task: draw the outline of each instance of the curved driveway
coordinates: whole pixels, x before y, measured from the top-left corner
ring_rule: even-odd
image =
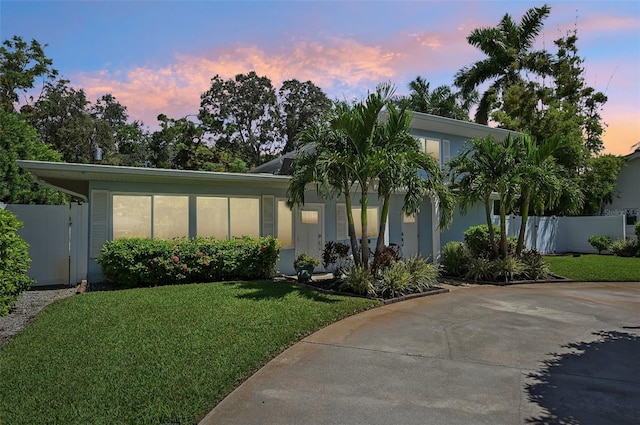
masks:
[[[368,424],[578,424],[583,425],[640,424],[640,283],[557,283],[500,287],[487,286],[459,289],[447,294],[426,297],[389,305],[353,316],[319,331],[282,353],[239,387],[216,407],[200,424],[207,424]]]

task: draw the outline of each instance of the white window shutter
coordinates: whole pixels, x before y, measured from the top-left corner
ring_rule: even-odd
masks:
[[[450,160],[450,141],[448,140],[442,140],[442,162],[441,166],[446,166]]]
[[[348,239],[348,224],[347,219],[346,204],[336,204],[336,240],[339,241]]]
[[[275,206],[274,208],[275,197],[272,195],[262,195],[262,236],[266,236],[275,235]]]
[[[90,207],[91,213],[91,224],[90,247],[90,258],[100,258],[102,246],[108,241],[109,203],[109,191],[103,190],[92,190]]]

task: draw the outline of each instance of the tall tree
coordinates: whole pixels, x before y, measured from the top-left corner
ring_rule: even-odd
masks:
[[[284,81],[278,92],[278,101],[279,123],[281,135],[285,143],[281,153],[285,153],[293,150],[298,136],[302,129],[321,117],[331,106],[331,101],[320,88],[310,81],[302,82],[295,79]]]
[[[448,86],[444,85],[436,87],[433,91],[430,91],[430,83],[420,76],[409,83],[410,93],[407,99],[409,103],[409,109],[419,112],[466,121],[468,121],[471,106],[476,103],[478,97],[477,92],[473,91],[466,96],[462,96],[462,92],[455,92]]]
[[[68,85],[69,80],[59,80],[55,83],[46,83],[43,93],[33,106],[27,116],[32,125],[38,130],[44,143],[49,144],[62,155],[64,162],[88,163],[92,161],[95,146],[96,132],[93,120],[88,111],[89,102],[86,98],[85,92],[81,89],[77,90]]]
[[[33,88],[37,78],[42,77],[44,81],[52,80],[56,77],[58,72],[52,66],[52,60],[46,57],[44,50],[47,45],[42,45],[35,39],[28,43],[18,36],[14,36],[10,39],[4,40],[0,49],[0,109],[9,112],[13,112],[19,100],[19,92],[25,93]]]
[[[545,76],[551,72],[549,56],[546,51],[537,51],[532,49],[535,40],[543,26],[543,22],[550,13],[550,6],[531,8],[525,13],[519,24],[515,23],[509,14],[505,14],[498,26],[474,29],[466,40],[473,46],[480,49],[487,57],[469,66],[463,68],[456,74],[454,84],[461,89],[463,96],[468,96],[483,83],[492,81],[489,87],[482,95],[476,112],[475,121],[482,124],[487,124],[491,113],[500,103],[501,97],[505,90],[523,80],[523,73]]]
[[[41,142],[36,130],[17,114],[8,112],[0,109],[0,201],[5,203],[22,204],[64,204],[67,199],[65,195],[57,191],[42,186],[36,183],[31,174],[21,169],[17,164],[16,160],[35,160],[61,162],[61,156],[51,148]]]
[[[263,155],[272,155],[277,152],[276,139],[276,93],[269,78],[259,76],[252,70],[247,74],[238,74],[233,79],[224,80],[218,75],[211,79],[211,88],[201,95],[201,104],[199,118],[208,132],[212,134],[217,146],[229,150],[238,155],[250,166],[260,165]]]
[[[626,165],[625,158],[609,154],[603,156],[588,158],[586,167],[580,176],[579,181],[582,187],[587,189],[584,194],[585,198],[584,207],[581,211],[582,215],[603,215],[606,204],[611,204],[615,195],[614,191],[617,183],[618,175],[622,167]]]

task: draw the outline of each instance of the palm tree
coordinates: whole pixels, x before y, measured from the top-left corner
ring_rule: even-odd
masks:
[[[432,91],[430,91],[430,83],[418,75],[415,80],[411,81],[408,85],[411,91],[407,98],[409,109],[419,112],[466,121],[469,121],[469,112],[472,105],[477,102],[477,92],[474,91],[465,97],[459,92],[454,92],[449,86],[443,85],[437,87]]]
[[[328,120],[323,119],[315,122],[308,126],[299,134],[297,155],[292,165],[292,177],[287,193],[289,207],[304,205],[306,188],[309,183],[316,182],[319,195],[326,197],[344,196],[347,213],[348,231],[352,252],[358,252],[358,245],[352,211],[352,200],[351,195],[354,182],[352,173],[348,165],[353,154],[347,141],[340,133],[332,129]],[[356,266],[361,266],[361,257],[353,255]]]
[[[453,198],[443,182],[443,176],[436,161],[428,155],[421,152],[417,141],[408,133],[411,117],[406,104],[398,108],[392,103],[394,88],[389,84],[382,84],[363,101],[355,104],[341,102],[336,104],[329,117],[306,128],[300,135],[298,153],[292,169],[292,178],[287,194],[290,206],[304,204],[304,195],[307,184],[314,182],[318,184],[318,193],[323,197],[345,196],[349,235],[353,254],[359,252],[352,212],[352,194],[355,187],[359,188],[361,201],[361,235],[360,256],[354,255],[356,265],[368,268],[370,252],[367,225],[367,212],[370,188],[377,184],[379,200],[383,203],[376,250],[381,249],[389,211],[389,201],[392,193],[406,190],[403,212],[416,213],[424,196],[430,194],[438,198],[442,208],[441,225],[446,226],[451,220],[453,208]],[[424,180],[419,171],[424,169],[429,178]],[[385,106],[388,112],[386,119],[380,117]]]
[[[456,74],[454,84],[461,89],[464,96],[468,96],[483,83],[490,81],[494,81],[481,97],[475,117],[476,123],[487,124],[491,111],[503,92],[511,86],[522,81],[522,72],[529,72],[542,76],[549,75],[551,71],[551,62],[549,54],[545,51],[536,51],[532,50],[533,43],[543,26],[543,20],[551,13],[548,5],[529,9],[523,16],[520,24],[516,24],[509,14],[505,14],[497,27],[475,28],[467,38],[469,43],[483,52],[487,58],[463,68]]]
[[[506,231],[506,212],[512,208],[515,202],[519,188],[519,177],[516,171],[515,139],[510,136],[502,143],[496,143],[491,136],[473,139],[464,147],[462,152],[451,160],[449,164],[453,187],[457,194],[461,211],[464,215],[474,205],[480,201],[484,204],[486,220],[493,253],[495,257],[508,255]],[[499,211],[501,236],[500,245],[496,244],[494,231],[491,216],[491,198],[494,193],[498,195],[500,207]]]
[[[552,138],[538,145],[530,136],[523,136],[519,139],[518,154],[518,164],[517,171],[520,175],[520,209],[521,221],[517,243],[516,255],[520,255],[524,248],[524,242],[526,229],[530,208],[533,207],[534,212],[541,213],[547,208],[552,208],[556,206],[563,191],[563,177],[559,166],[552,155],[561,145],[561,139],[557,137]]]
[[[437,160],[431,156],[421,151],[418,141],[408,133],[411,121],[411,112],[407,109],[408,103],[403,100],[399,108],[392,104],[387,105],[387,119],[381,123],[381,129],[377,142],[384,155],[382,159],[385,165],[378,177],[378,198],[382,200],[382,208],[376,248],[376,253],[380,252],[384,246],[384,239],[391,194],[402,191],[405,193],[402,210],[405,214],[412,215],[419,212],[421,203],[425,196],[430,195],[437,197],[441,210],[439,227],[447,227],[452,219],[455,201],[449,190],[444,183],[444,177]],[[422,174],[423,172],[427,174],[427,179]]]

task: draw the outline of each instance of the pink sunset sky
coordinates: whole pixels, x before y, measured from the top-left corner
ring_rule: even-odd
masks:
[[[390,81],[397,86],[399,94],[407,94],[407,83],[419,75],[430,81],[432,88],[442,84],[451,85],[456,71],[484,57],[466,42],[466,37],[472,29],[483,26],[495,26],[506,12],[518,22],[525,10],[545,3],[525,1],[404,1],[298,2],[144,1],[22,1],[2,0],[0,4],[0,35],[3,40],[17,35],[49,44],[45,52],[53,60],[55,68],[77,88],[83,88],[92,102],[105,93],[111,93],[128,108],[130,118],[142,121],[151,129],[157,128],[157,115],[161,113],[177,118],[198,113],[200,94],[209,88],[211,78],[217,74],[225,78],[253,70],[270,78],[277,88],[286,79],[311,80],[333,98],[361,98],[379,82]],[[586,82],[609,97],[601,113],[608,126],[604,137],[606,153],[627,154],[640,139],[640,1],[550,1],[551,12],[536,46],[554,52],[553,41],[573,28],[578,30],[580,55],[585,59]]]

